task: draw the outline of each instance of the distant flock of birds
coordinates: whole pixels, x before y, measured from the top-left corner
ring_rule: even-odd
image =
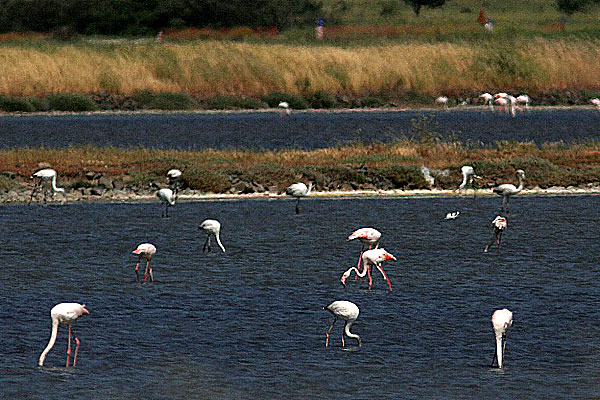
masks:
[[[396,260],[396,257],[378,246],[382,233],[373,228],[361,228],[349,235],[347,241],[358,239],[362,244],[357,266],[353,266],[343,273],[340,279],[341,284],[346,288],[348,279],[354,271],[356,278],[368,276],[368,289],[372,287],[372,268],[375,267],[386,281],[389,291],[392,291],[392,285],[382,265],[383,261]],[[80,340],[74,336],[72,325],[79,318],[90,313],[84,304],[74,303],[60,303],[51,309],[52,330],[49,343],[40,355],[38,365],[43,367],[46,356],[55,344],[59,325],[67,326],[68,330],[68,341],[66,367],[69,367],[72,347],[71,342],[75,338],[75,347],[72,367],[76,365]],[[326,334],[325,347],[329,346],[330,335],[337,320],[346,321],[342,335],[342,349],[346,346],[344,335],[357,340],[359,346],[363,345],[360,336],[351,332],[350,328],[359,316],[359,309],[354,303],[344,300],[337,300],[323,308],[332,314],[334,319]],[[492,316],[492,324],[496,340],[496,350],[492,364],[497,360],[498,368],[503,368],[507,334],[513,320],[512,312],[507,309],[501,309],[494,312]],[[135,269],[137,283],[146,283],[149,276],[150,283],[154,281],[151,262],[157,250],[152,243],[142,243],[132,252],[139,257]],[[182,171],[172,168],[166,174],[169,187],[158,190],[155,194],[165,206],[161,217],[168,217],[168,209],[176,203]],[[37,171],[31,177],[38,180],[35,185],[29,201],[30,204],[37,190],[43,189],[43,201],[46,202],[46,191],[45,184],[49,184],[53,198],[55,193],[64,193],[64,189],[57,187],[56,171],[48,168]],[[509,198],[523,190],[525,174],[523,170],[517,170],[516,175],[519,182],[519,187],[512,184],[502,184],[492,190],[503,198],[501,212],[509,213]],[[207,219],[198,227],[207,235],[203,250],[204,252],[211,251],[210,240],[213,235],[218,246],[225,253],[225,249],[220,239],[220,222],[213,219]],[[286,190],[286,194],[296,199],[295,214],[300,213],[299,204],[300,198],[309,196],[313,187],[312,181],[308,186],[304,183],[300,182],[290,185]],[[491,242],[485,247],[484,252],[488,251],[495,242],[499,252],[502,234],[507,228],[507,218],[499,215],[491,222],[494,230]],[[466,190],[467,186],[471,186],[475,194],[474,180],[482,177],[476,175],[473,167],[465,165],[461,169],[463,180],[457,190]],[[142,281],[139,269],[142,260],[147,261]],[[446,214],[446,219],[456,219],[460,212]]]

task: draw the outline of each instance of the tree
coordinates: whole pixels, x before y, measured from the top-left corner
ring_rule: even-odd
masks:
[[[559,11],[563,12],[568,15],[571,15],[576,12],[583,10],[585,6],[589,3],[589,0],[557,0],[556,4]]]
[[[425,7],[432,8],[437,8],[442,6],[445,4],[446,0],[404,0],[405,2],[406,3],[412,7],[416,15],[419,16],[421,8],[425,6]],[[560,1],[562,0],[557,0]]]

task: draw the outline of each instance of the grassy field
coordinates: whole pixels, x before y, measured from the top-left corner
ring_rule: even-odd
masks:
[[[528,187],[574,186],[600,182],[600,142],[568,145],[559,143],[537,146],[533,143],[499,142],[492,149],[472,148],[456,143],[436,143],[425,140],[403,141],[392,144],[357,144],[313,151],[286,150],[280,151],[263,151],[207,150],[195,152],[130,149],[71,148],[62,150],[23,149],[0,152],[0,164],[5,172],[0,177],[0,189],[6,190],[17,187],[40,167],[52,167],[59,172],[59,182],[67,187],[89,187],[84,173],[91,170],[113,179],[122,180],[126,185],[149,188],[152,182],[163,183],[166,170],[176,167],[184,170],[184,186],[205,192],[224,193],[240,180],[263,188],[276,187],[280,190],[297,181],[315,181],[318,190],[357,189],[412,189],[428,187],[420,171],[421,164],[438,171],[448,170],[449,175],[440,174],[436,179],[436,188],[456,188],[461,180],[460,167],[466,164],[473,165],[477,173],[484,177],[479,183],[480,187],[490,187],[500,183],[513,182],[515,170],[520,168],[526,170]]]

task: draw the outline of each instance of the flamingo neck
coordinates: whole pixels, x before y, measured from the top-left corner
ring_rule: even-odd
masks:
[[[503,367],[504,355],[503,348],[504,350],[503,341],[503,336],[502,332],[495,332],[496,336],[496,355],[498,363],[498,367],[501,368]]]
[[[519,186],[518,186],[516,191],[517,193],[523,190],[524,186],[524,184],[523,177],[519,175]]]
[[[351,332],[350,331],[350,327],[352,326],[353,322],[354,321],[346,321],[346,323],[344,329],[346,335],[351,338],[357,339],[359,346],[361,346],[361,340],[360,336]]]
[[[311,182],[310,181],[307,192],[306,193],[307,197],[310,194],[313,187],[313,183]]]
[[[459,187],[459,189],[461,189],[465,187],[467,183],[468,177],[468,175],[464,173],[463,174],[463,180]]]
[[[59,325],[58,319],[53,319],[52,324],[52,331],[50,339],[48,344],[41,354],[39,358],[38,366],[42,367],[44,363],[46,356],[50,350],[51,350],[54,345],[56,341],[58,329],[58,325]]]
[[[216,232],[215,234],[215,238],[218,245],[221,249],[224,253],[225,251],[225,249],[220,240],[220,237],[219,232]]]

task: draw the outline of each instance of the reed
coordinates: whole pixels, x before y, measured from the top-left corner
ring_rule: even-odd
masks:
[[[339,95],[360,96],[409,90],[429,95],[455,90],[498,88],[526,88],[538,90],[565,89],[600,89],[593,65],[600,54],[599,42],[592,40],[561,41],[542,39],[534,39],[518,43],[507,42],[419,43],[351,47],[282,45],[278,44],[209,41],[163,44],[150,43],[84,44],[51,44],[24,46],[17,44],[3,44],[0,62],[0,94],[17,96],[40,97],[54,93],[80,93],[103,92],[130,95],[142,90],[183,93],[205,98],[221,95],[240,95],[260,97],[275,91],[303,95],[321,92]]]

